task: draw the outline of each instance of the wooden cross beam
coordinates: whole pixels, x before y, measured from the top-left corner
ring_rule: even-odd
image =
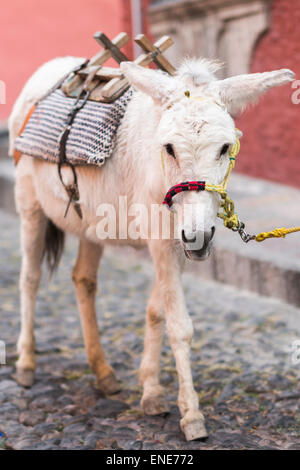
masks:
[[[107,48],[103,48],[105,49],[101,51],[95,55],[91,58],[87,66],[101,65],[105,62],[112,56],[111,51],[111,50]],[[114,48],[120,49],[121,48],[130,40],[130,38],[128,34],[124,32],[122,32],[116,36],[111,42]],[[104,33],[97,32],[99,33],[95,33],[94,38],[97,34],[97,37]]]
[[[89,66],[88,64],[88,66],[81,70],[77,72],[79,76],[85,77],[88,75],[92,74],[94,71],[94,77],[96,78],[100,78],[104,80],[109,80],[113,78],[121,77],[122,73],[120,69],[118,68],[95,66]]]
[[[105,48],[91,58],[88,63],[87,66],[82,69],[73,77],[66,81],[62,87],[63,91],[68,95],[73,96],[77,96],[81,90],[80,86],[82,85],[82,76],[86,77],[89,76],[97,78],[97,72],[99,72],[102,66],[108,59],[112,57],[112,49],[114,53],[126,44],[130,39],[129,35],[124,32],[119,33],[111,42],[102,32],[97,32],[94,36],[99,43],[99,41],[103,44],[102,40],[111,48]],[[125,59],[121,60],[128,60],[126,56],[119,51]],[[107,80],[116,76],[114,75],[111,77],[107,76]],[[107,72],[106,75],[110,75]],[[111,72],[112,75],[114,72]]]
[[[162,53],[173,44],[173,40],[169,36],[164,36],[158,41],[153,44],[144,34],[140,34],[135,37],[135,41],[146,53],[146,57],[138,58],[135,62],[145,66],[144,62],[149,58],[149,63],[152,61],[161,69],[167,72],[171,75],[174,75],[176,70],[162,54]]]
[[[103,32],[97,32],[93,35],[97,42],[101,44],[119,64],[123,61],[129,61],[129,58],[121,51],[120,50],[117,44],[115,44],[113,40],[112,42]],[[121,33],[121,35],[125,35],[128,36],[126,33]]]
[[[173,44],[173,40],[169,36],[164,36],[152,45],[151,41],[143,34],[136,36],[135,41],[147,52],[138,57],[134,62],[138,65],[145,67],[154,61],[160,69],[167,71],[170,75],[174,75],[175,69],[162,54],[167,49]],[[111,80],[101,89],[101,93],[104,99],[111,100],[119,93],[123,92],[129,85],[126,78],[118,78],[116,77]],[[93,92],[91,96],[95,96]]]
[[[103,32],[96,32],[94,38],[105,48],[91,58],[87,65],[80,70],[74,75],[69,77],[62,86],[63,91],[69,96],[76,97],[84,90],[89,90],[91,93],[89,99],[96,101],[113,101],[129,87],[129,83],[119,68],[103,67],[103,65],[111,56],[119,63],[129,60],[125,54],[120,50],[130,39],[126,33],[121,33],[111,41]],[[135,41],[145,51],[134,62],[141,66],[146,67],[152,62],[156,63],[157,67],[167,72],[171,75],[174,75],[175,69],[163,55],[163,52],[173,44],[173,40],[169,36],[164,36],[153,44],[143,33],[135,37]]]
[[[145,35],[138,35],[135,40],[139,40],[141,36],[147,40],[148,47],[152,46],[153,51],[142,54],[137,58],[134,62],[138,65],[146,67],[148,65],[159,55],[160,61],[164,62],[164,69],[159,61],[159,67],[173,75],[175,71],[174,67],[162,56],[163,52],[173,45],[173,40],[168,36],[164,36],[157,41],[153,45],[150,41]],[[120,69],[115,69],[106,67],[102,69],[99,68],[95,73],[95,77],[101,78],[105,80],[117,78],[122,75]],[[78,72],[79,75],[85,76],[92,72],[95,64],[91,64],[92,58],[86,67]],[[121,33],[121,35],[126,35],[126,33]],[[111,53],[107,49],[106,52]],[[115,43],[115,40],[111,41]]]

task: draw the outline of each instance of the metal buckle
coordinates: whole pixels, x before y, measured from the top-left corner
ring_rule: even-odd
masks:
[[[243,222],[239,222],[239,226],[236,228],[232,228],[232,231],[237,232],[240,236],[243,242],[247,243],[250,241],[255,239],[255,235],[251,235],[245,232],[244,227],[245,229],[245,225]]]

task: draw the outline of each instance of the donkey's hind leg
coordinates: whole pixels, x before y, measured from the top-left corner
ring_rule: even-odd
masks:
[[[146,415],[156,415],[168,412],[168,406],[164,396],[164,390],[160,383],[159,377],[160,369],[161,343],[162,344],[164,320],[164,311],[162,303],[159,281],[157,279],[148,302],[146,320],[146,327],[144,343],[144,350],[143,357],[140,368],[140,382],[143,386],[143,396],[141,402],[142,409]]]
[[[89,363],[97,378],[97,387],[106,394],[113,394],[120,390],[120,386],[116,379],[115,374],[111,366],[107,363],[104,352],[100,343],[95,306],[95,298],[97,287],[97,273],[100,259],[103,251],[103,247],[92,243],[82,238],[80,242],[78,255],[72,278],[75,285],[78,305],[80,312],[86,350]]]
[[[16,379],[21,385],[29,387],[33,384],[35,367],[35,356],[34,323],[36,295],[42,273],[41,266],[45,245],[45,236],[47,219],[36,198],[35,192],[30,175],[24,175],[16,178],[16,200],[17,208],[21,218],[21,231],[22,263],[20,279],[21,311],[21,331],[19,336],[17,350],[18,348],[19,358],[16,364]]]

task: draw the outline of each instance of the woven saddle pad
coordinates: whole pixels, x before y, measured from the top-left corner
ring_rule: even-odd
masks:
[[[77,113],[72,125],[66,144],[66,158],[74,164],[90,164],[102,166],[106,158],[110,157],[113,152],[116,141],[117,130],[133,94],[131,87],[120,97],[112,103],[106,103],[91,101],[87,101],[83,107]],[[66,126],[67,117],[77,99],[67,97],[60,88],[51,93],[37,104],[21,135],[15,140],[15,149],[24,154],[54,162],[59,162],[59,139],[61,134]]]

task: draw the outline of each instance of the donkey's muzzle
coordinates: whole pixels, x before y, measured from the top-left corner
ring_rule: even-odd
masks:
[[[213,226],[210,231],[198,232],[197,233],[191,232],[187,233],[184,229],[181,234],[184,250],[186,255],[189,259],[197,260],[201,260],[205,259],[209,256],[213,238],[215,233],[215,227]]]

